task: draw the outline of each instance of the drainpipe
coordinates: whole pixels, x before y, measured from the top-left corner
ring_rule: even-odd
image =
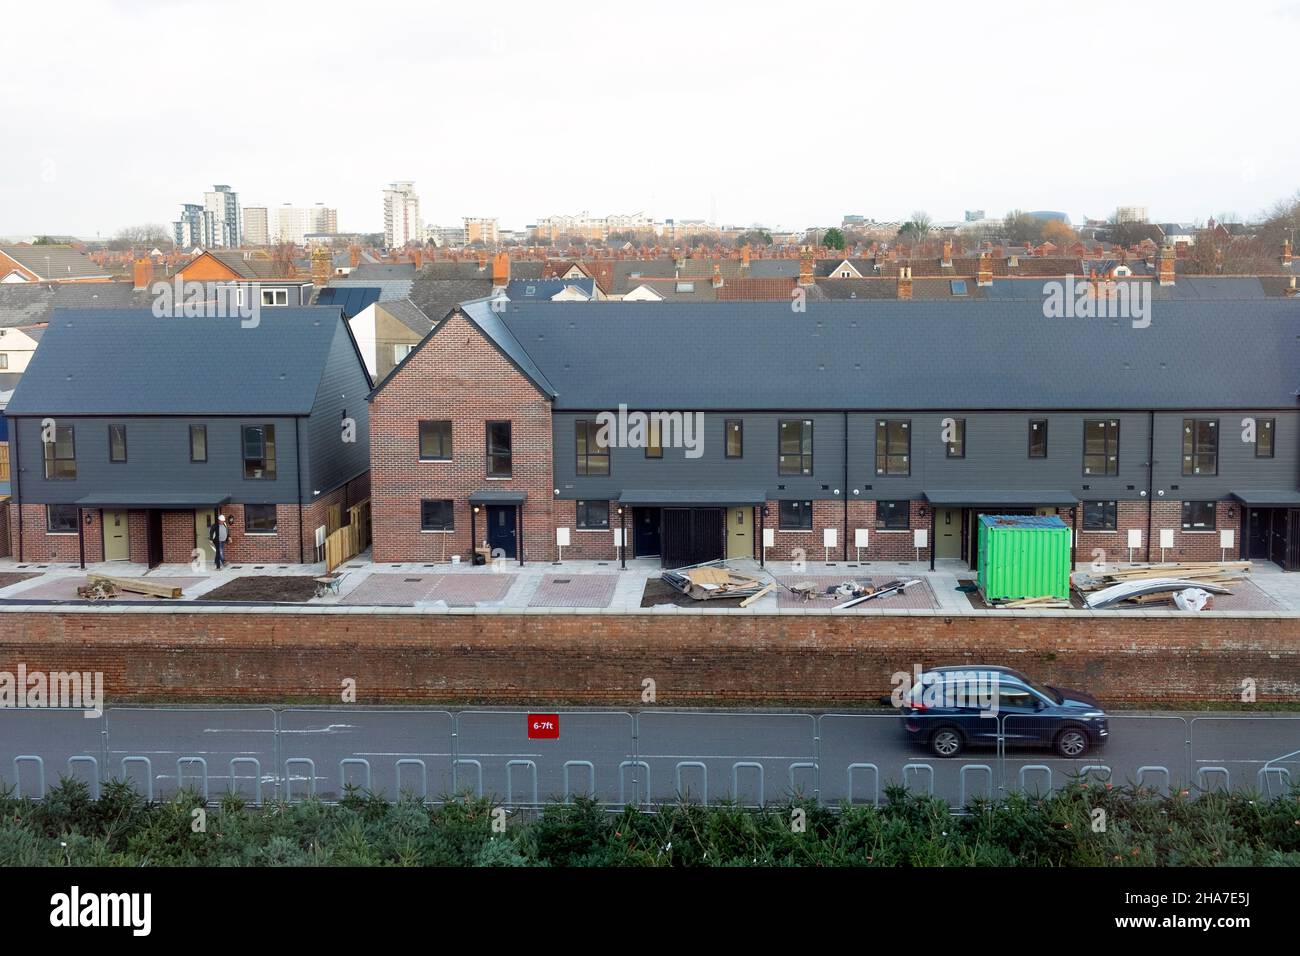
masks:
[[[848,414],[846,410],[843,414],[843,455],[844,459],[843,474],[843,482],[841,488],[843,499],[842,557],[842,561],[847,562],[847,535],[849,519],[848,500],[849,489]]]
[[[301,454],[302,450],[300,438],[300,427],[301,416],[295,416],[295,426],[296,472],[298,492],[298,511],[300,564],[305,563],[304,534],[303,488],[301,480]]]
[[[79,555],[80,569],[85,571],[85,552],[84,529],[84,516],[83,509],[78,506],[78,525],[79,547]]]
[[[759,526],[760,535],[758,540],[760,567],[765,568],[765,549],[764,545],[765,531],[765,519],[767,511],[767,507],[765,503],[762,505],[758,506]]]
[[[524,565],[524,538],[522,505],[516,504],[516,511],[517,537],[517,546],[518,562],[521,567]]]
[[[23,539],[23,506],[21,492],[21,459],[19,447],[19,435],[21,420],[17,418],[14,422],[13,437],[13,455],[11,465],[11,477],[18,504],[18,557],[19,563],[23,563],[24,544]]]
[[[1146,540],[1146,559],[1148,563],[1151,561],[1152,543],[1154,484],[1153,472],[1154,468],[1154,410],[1149,412],[1148,459],[1147,517]]]
[[[619,550],[620,558],[620,568],[626,570],[625,556],[626,548],[626,530],[625,525],[626,517],[624,507],[620,505],[618,509],[620,528]]]

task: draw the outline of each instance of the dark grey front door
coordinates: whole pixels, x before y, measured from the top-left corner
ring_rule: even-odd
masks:
[[[634,555],[638,557],[649,556],[657,556],[661,555],[660,532],[661,509],[657,508],[635,508],[634,513],[634,524],[633,535]]]

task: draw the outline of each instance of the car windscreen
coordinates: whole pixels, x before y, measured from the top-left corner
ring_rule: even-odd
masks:
[[[1025,684],[1047,700],[1059,705],[1063,702],[1063,697],[1053,689],[1033,681],[1025,680]]]

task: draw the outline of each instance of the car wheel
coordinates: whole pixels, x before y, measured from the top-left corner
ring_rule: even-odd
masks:
[[[1063,758],[1075,758],[1083,756],[1088,751],[1089,743],[1087,734],[1083,729],[1075,727],[1069,727],[1059,733],[1055,741],[1055,751]]]
[[[957,756],[962,750],[964,746],[964,738],[958,729],[947,727],[937,729],[930,737],[929,744],[931,752],[937,756],[945,758]]]

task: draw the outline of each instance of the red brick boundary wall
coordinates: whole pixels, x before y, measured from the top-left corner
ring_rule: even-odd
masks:
[[[0,670],[103,671],[108,702],[164,700],[275,702],[339,702],[342,680],[355,678],[359,703],[394,701],[507,703],[526,700],[640,706],[643,679],[654,679],[659,705],[747,702],[864,705],[891,691],[890,675],[917,665],[996,663],[1013,665],[1046,682],[1089,689],[1110,704],[1239,700],[1243,680],[1253,680],[1260,703],[1300,697],[1300,619],[1245,617],[1004,617],[638,614],[311,614],[254,612],[18,611],[0,611]]]

